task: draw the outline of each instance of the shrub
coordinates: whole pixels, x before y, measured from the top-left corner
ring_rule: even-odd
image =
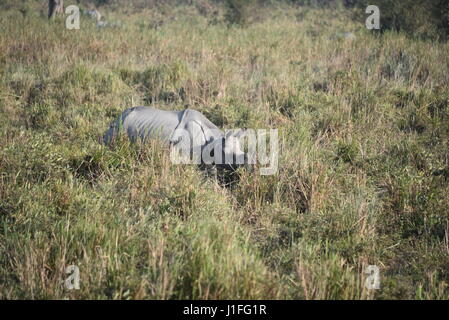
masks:
[[[248,25],[250,23],[251,17],[252,12],[256,9],[254,7],[257,1],[253,0],[225,0],[226,8],[226,12],[225,17],[226,21],[230,24],[234,24],[242,26]]]

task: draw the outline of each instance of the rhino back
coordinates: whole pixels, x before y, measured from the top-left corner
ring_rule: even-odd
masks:
[[[206,139],[209,140],[212,138],[213,140],[221,138],[224,136],[223,132],[200,112],[195,110],[190,109],[186,109],[183,114],[182,121],[179,126],[185,127],[190,121],[195,121],[200,124],[203,130],[206,135]]]
[[[151,137],[157,137],[167,142],[168,140],[179,123],[180,117],[179,111],[167,111],[149,107],[134,107],[123,119],[123,127],[126,131],[132,140],[138,137],[144,139]]]

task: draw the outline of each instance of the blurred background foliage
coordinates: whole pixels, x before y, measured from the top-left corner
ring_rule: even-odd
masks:
[[[108,10],[116,10],[124,12],[135,12],[139,10],[164,7],[167,11],[171,7],[186,5],[194,5],[204,15],[216,15],[222,8],[224,12],[223,17],[228,24],[247,25],[252,22],[260,20],[261,16],[260,9],[264,9],[285,4],[308,7],[337,9],[346,8],[353,11],[353,19],[363,23],[367,16],[364,9],[369,5],[376,5],[380,8],[381,31],[390,30],[402,31],[411,36],[432,39],[446,39],[449,35],[449,0],[431,0],[425,1],[403,0],[392,1],[388,0],[197,0],[131,0],[127,1],[111,0],[77,0],[72,1],[85,8],[100,8],[107,5]],[[29,12],[32,3],[45,6],[47,1],[33,0],[2,0],[0,4],[1,10],[15,8],[19,10],[25,15]]]

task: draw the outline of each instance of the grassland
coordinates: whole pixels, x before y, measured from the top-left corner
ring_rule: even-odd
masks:
[[[108,20],[121,20],[121,27],[99,29],[83,15],[80,30],[66,30],[62,18],[47,22],[44,5],[32,4],[24,10],[5,10],[0,13],[0,266],[0,299],[262,299],[449,299],[449,263],[449,43],[409,38],[397,31],[376,35],[351,20],[349,11],[285,7],[261,10],[249,26],[226,25],[222,9],[216,15],[195,6],[104,12]],[[122,110],[135,105],[152,105],[165,109],[182,109],[186,106],[201,111],[220,127],[278,128],[280,136],[279,172],[272,176],[260,176],[242,170],[239,184],[225,189],[192,166],[171,165],[165,148],[155,142],[148,146],[130,145],[125,139],[110,149],[98,143],[107,126]],[[67,265],[77,265],[81,273],[81,289],[69,291],[63,286]],[[381,289],[366,290],[364,269],[370,264],[380,267]],[[353,32],[355,39],[342,38],[343,32]]]

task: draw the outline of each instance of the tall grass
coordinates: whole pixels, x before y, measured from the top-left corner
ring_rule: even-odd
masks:
[[[369,33],[362,24],[353,23],[348,12],[340,10],[280,7],[244,28],[226,24],[225,19],[211,20],[192,5],[131,13],[105,12],[109,19],[121,19],[122,28],[100,29],[83,17],[80,30],[65,30],[62,19],[50,22],[45,19],[45,8],[32,5],[25,15],[15,10],[1,11],[0,58],[0,298],[111,299],[260,299],[406,299],[448,299],[449,169],[448,44],[407,38],[403,33],[386,32],[381,36]],[[149,145],[133,145],[124,139],[109,149],[98,142],[109,124],[124,108],[148,103],[164,109],[196,108],[222,127],[277,128],[280,132],[280,168],[276,176],[259,176],[242,170],[240,181],[231,188],[224,188],[192,166],[171,165],[166,148],[155,141]],[[66,266],[78,265],[81,275],[81,290],[67,290],[64,285]],[[377,291],[364,288],[367,265],[380,266],[382,287]],[[356,35],[355,39],[340,38],[338,34],[350,31]]]

